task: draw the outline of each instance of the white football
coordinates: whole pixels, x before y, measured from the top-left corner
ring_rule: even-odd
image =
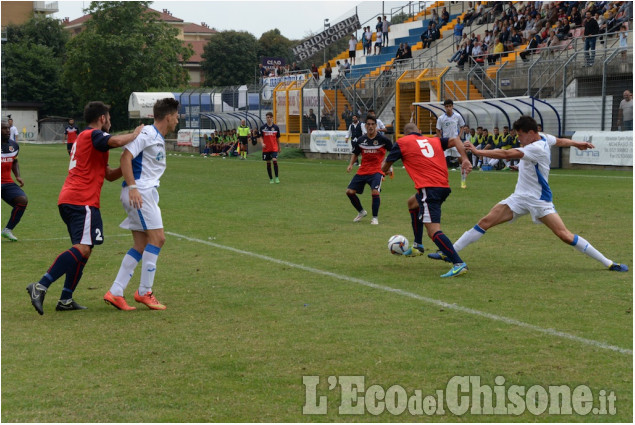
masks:
[[[392,254],[398,255],[402,255],[408,250],[409,246],[409,241],[405,236],[401,235],[394,235],[389,239],[388,244],[388,248]]]

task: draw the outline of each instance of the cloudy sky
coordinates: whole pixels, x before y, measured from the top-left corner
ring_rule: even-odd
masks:
[[[219,31],[226,30],[247,31],[258,38],[265,32],[277,27],[284,36],[290,39],[302,39],[309,35],[323,31],[324,19],[329,19],[333,24],[355,14],[355,6],[362,25],[367,20],[383,12],[390,17],[391,9],[407,5],[408,1],[396,2],[366,1],[362,2],[350,1],[269,1],[265,0],[247,1],[211,1],[156,1],[150,6],[156,10],[168,9],[173,15],[185,21],[199,24],[203,22]],[[67,17],[73,20],[83,16],[82,9],[89,6],[89,1],[64,1],[58,1],[59,12],[52,16],[59,19]]]

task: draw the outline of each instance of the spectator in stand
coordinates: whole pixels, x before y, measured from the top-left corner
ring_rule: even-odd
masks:
[[[367,43],[368,41],[366,35],[366,28],[365,26],[362,30],[362,36],[361,43],[362,41],[363,54],[366,55],[367,53]]]
[[[468,2],[468,7],[465,13],[464,14],[464,22],[466,26],[469,26],[468,22],[471,22],[472,17],[474,14],[475,10],[472,2]]]
[[[472,23],[478,18],[484,17],[484,2],[482,1],[476,6],[476,10],[471,19],[469,24],[467,25],[471,26]]]
[[[368,55],[372,54],[372,34],[371,27],[367,25],[365,34],[366,38],[366,54]]]
[[[524,51],[520,53],[520,56],[524,63],[525,62],[529,62],[529,59],[527,59],[527,56],[532,55],[535,53],[537,48],[540,43],[540,39],[539,35],[535,34],[529,43]]]
[[[460,48],[460,46],[459,46],[461,42],[463,37],[463,33],[465,25],[462,23],[460,18],[457,18],[457,22],[455,25],[453,30],[454,40],[456,46],[457,52]]]
[[[590,11],[587,10],[586,14],[586,18],[584,22],[584,35],[585,43],[584,48],[586,61],[585,66],[589,67],[593,66],[595,57],[595,49],[597,38],[599,31],[599,26],[597,22],[593,17]]]
[[[556,34],[560,40],[563,40],[569,37],[570,27],[569,23],[567,18],[564,18],[559,21],[558,21],[556,29]]]
[[[307,121],[308,131],[311,132],[317,130],[317,118],[315,114],[313,109],[309,109],[309,113],[305,115]]]
[[[436,9],[433,9],[432,12],[431,19],[430,17],[430,22],[434,22],[435,24],[435,26],[439,26],[440,22],[440,20]]]
[[[472,40],[470,39],[469,43],[466,47],[461,55],[461,56],[457,63],[457,67],[462,70],[464,70],[464,64],[469,61],[472,54],[472,51],[474,47]]]
[[[395,61],[397,62],[403,60],[404,58],[405,51],[404,50],[404,43],[401,43],[398,49],[397,50],[395,57]]]
[[[374,54],[376,55],[381,54],[382,47],[383,41],[383,35],[381,29],[376,32],[376,36],[374,50]]]
[[[441,22],[440,26],[442,26],[446,25],[449,21],[450,16],[448,11],[447,11],[446,7],[443,7],[441,15]]]
[[[404,59],[411,59],[412,57],[412,50],[408,43],[409,42],[404,42],[404,47],[405,51],[404,55]]]
[[[348,128],[352,122],[352,118],[353,114],[348,105],[346,103],[344,106],[344,110],[341,114],[341,119],[345,122],[346,128]]]
[[[483,64],[484,62],[483,54],[482,43],[477,41],[474,45],[473,49],[472,50],[472,56],[474,59],[476,63]]]
[[[570,15],[568,18],[569,23],[572,28],[574,28],[578,27],[582,25],[582,17],[578,9],[578,7],[574,6],[573,5],[572,10]]]
[[[538,19],[539,18],[535,17],[530,19],[529,20],[526,25],[525,29],[522,33],[525,40],[530,40],[536,32],[536,28],[535,25]]]
[[[356,39],[354,34],[352,34],[350,39],[349,42],[349,55],[350,61],[352,65],[355,65],[355,61],[357,45],[357,39]]]
[[[627,55],[627,47],[628,32],[626,24],[622,24],[620,28],[619,37],[619,47],[624,50],[621,53],[622,58],[625,59]]]
[[[464,52],[466,47],[470,44],[470,40],[467,35],[468,34],[463,34],[463,37],[461,41],[458,46],[458,49],[451,58],[448,59],[448,62],[455,62],[459,60],[461,56]]]
[[[382,33],[383,45],[381,46],[388,46],[389,38],[388,34],[389,32],[390,23],[391,22],[387,21],[387,18],[384,14],[382,24]]]
[[[422,42],[422,48],[429,48],[432,42],[435,41],[438,37],[438,31],[434,22],[431,22],[429,25],[428,30],[422,34],[421,38]]]
[[[332,74],[332,69],[329,61],[327,63],[324,69],[324,88],[327,89],[329,88],[331,84]]]
[[[486,30],[483,39],[483,43],[488,46],[490,46],[492,43],[492,32],[488,30]]]
[[[315,80],[319,80],[319,72],[318,68],[314,62],[311,67],[311,71],[312,75]]]
[[[350,73],[351,69],[351,65],[348,60],[349,59],[345,59],[344,64],[344,72],[343,76],[347,76]]]
[[[501,37],[499,37],[495,46],[493,50],[493,53],[488,56],[488,64],[491,65],[495,64],[498,58],[501,57],[505,50],[505,47]]]
[[[633,131],[633,98],[631,90],[625,90],[623,94],[623,99],[620,103],[618,113],[618,126],[620,126],[622,131]]]
[[[521,45],[523,42],[522,36],[520,30],[515,30],[514,34],[511,36],[510,40],[511,48],[508,50],[513,50],[517,47]]]

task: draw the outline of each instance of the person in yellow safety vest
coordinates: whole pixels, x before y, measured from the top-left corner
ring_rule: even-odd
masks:
[[[246,121],[241,119],[241,125],[237,128],[238,140],[239,141],[238,150],[241,159],[246,159],[247,152],[248,148],[248,137],[251,133],[251,129],[246,125]]]
[[[480,148],[484,147],[485,146],[481,144],[482,142],[482,127],[478,125],[475,132],[471,128],[469,141],[474,145],[477,146],[481,146]],[[473,154],[472,159],[473,168],[477,167],[479,161],[479,157]]]
[[[494,126],[494,133],[491,137],[491,142],[484,149],[510,149],[512,146],[506,147],[507,141],[503,134],[499,134],[499,128]],[[491,158],[486,160],[489,165],[495,168],[501,164],[501,160],[499,159]],[[511,160],[503,160],[504,166],[503,171],[510,171]]]
[[[482,131],[481,135],[478,139],[479,143],[482,147],[479,149],[488,149],[487,146],[492,144],[492,139],[488,132],[488,128],[483,128]],[[478,168],[483,167],[481,166],[488,163],[484,161],[484,157],[478,157],[477,155],[477,161],[478,159],[477,166]],[[485,157],[485,161],[487,160]]]

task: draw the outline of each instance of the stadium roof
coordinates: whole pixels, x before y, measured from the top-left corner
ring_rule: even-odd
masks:
[[[550,133],[561,136],[562,125],[561,118],[555,107],[543,100],[527,96],[525,97],[516,97],[476,100],[454,101],[454,110],[461,115],[467,125],[474,128],[480,126],[487,128],[507,126],[511,128],[515,120],[522,115],[528,115],[534,117],[543,128],[558,129]],[[435,102],[417,102],[412,104],[428,110],[437,117],[445,112],[442,100]]]

